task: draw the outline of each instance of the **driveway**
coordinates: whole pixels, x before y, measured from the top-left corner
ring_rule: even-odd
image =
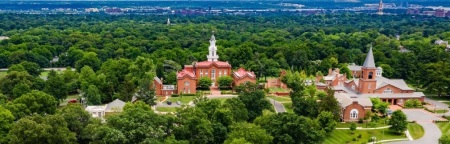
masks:
[[[441,136],[441,132],[439,128],[434,123],[428,122],[418,122],[418,124],[422,126],[424,128],[424,132],[425,132],[423,137],[418,139],[419,140],[407,141],[391,142],[388,144],[438,144],[438,140]]]
[[[404,109],[402,110],[407,116],[407,120],[409,121],[426,122],[432,122],[434,120],[445,120],[441,118],[436,116],[435,114],[429,112],[422,109]]]
[[[279,102],[278,102],[273,99],[268,98],[268,99],[270,102],[274,107],[276,112],[279,113],[286,112],[286,109],[285,109],[283,104]]]
[[[449,105],[446,104],[438,101],[437,100],[433,100],[428,98],[425,98],[425,101],[440,108],[446,109],[449,110],[446,114],[445,112],[445,115],[450,115],[450,110]]]

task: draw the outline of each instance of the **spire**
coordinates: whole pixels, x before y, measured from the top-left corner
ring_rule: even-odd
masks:
[[[363,67],[368,68],[376,68],[375,65],[374,58],[372,50],[372,46],[371,46],[364,62]]]
[[[213,61],[211,62],[218,61],[219,56],[217,54],[217,48],[215,43],[216,43],[215,37],[214,34],[214,30],[210,40],[209,53],[207,56],[208,61]]]

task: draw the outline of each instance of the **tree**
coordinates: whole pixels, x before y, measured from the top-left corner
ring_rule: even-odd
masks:
[[[23,113],[26,115],[30,115],[35,113],[40,114],[53,114],[56,112],[57,100],[52,96],[46,93],[39,91],[34,90],[29,93],[25,94],[18,98],[13,101],[11,105],[7,106],[8,107],[14,107],[19,109],[9,109],[14,113]],[[21,116],[19,117],[15,117],[18,118],[23,117]]]
[[[89,124],[85,129],[83,132],[84,138],[89,140],[90,143],[99,144],[111,143],[120,144],[124,144],[128,141],[124,134],[120,131],[109,127],[105,125],[91,124]]]
[[[223,108],[227,109],[232,113],[233,121],[236,122],[244,122],[248,120],[248,112],[244,103],[237,98],[226,99],[222,106]]]
[[[88,124],[91,117],[91,115],[86,111],[82,105],[78,104],[68,104],[68,105],[58,110],[57,114],[63,117],[67,124],[68,129],[72,132],[76,133],[76,136],[78,140],[82,140],[81,135],[83,130]]]
[[[119,87],[119,93],[117,93],[116,98],[117,96],[120,100],[128,102],[129,101],[131,101],[133,96],[134,96],[135,92],[135,86],[130,79],[127,78]],[[151,96],[151,91],[147,91],[148,96]],[[145,92],[144,90],[143,92]]]
[[[286,75],[281,78],[281,81],[287,85],[287,87],[291,89],[292,90],[291,93],[296,93],[303,92],[304,88],[305,90],[304,79],[299,72],[286,71]]]
[[[441,96],[443,92],[450,88],[448,88],[448,85],[450,85],[450,77],[446,74],[450,73],[450,65],[449,63],[444,61],[440,61],[440,62],[428,64],[426,67],[428,74],[424,79],[425,82],[424,87],[425,85],[427,91],[431,92],[435,92],[440,96]]]
[[[90,85],[87,90],[87,91],[84,92],[83,97],[85,97],[87,100],[87,104],[90,105],[97,105],[101,104],[101,97],[100,93],[98,89],[95,85]]]
[[[62,77],[54,71],[51,71],[47,80],[45,83],[45,85],[44,92],[45,92],[53,96],[60,102],[67,98],[67,96],[69,93],[67,86]],[[55,76],[50,76],[50,75],[54,75]]]
[[[350,130],[352,131],[353,134],[354,129],[355,131],[357,127],[355,122],[352,122],[350,126]]]
[[[294,113],[300,116],[304,116],[312,118],[316,118],[318,116],[320,108],[316,98],[314,97],[305,97],[303,96],[303,92],[291,92],[290,98],[291,96],[292,105]]]
[[[263,129],[259,126],[254,124],[248,123],[235,123],[237,124],[231,126],[231,132],[228,137],[227,140],[223,143],[228,144],[232,143],[235,139],[245,139],[246,142],[257,144],[268,144],[272,142],[273,137],[269,134]]]
[[[67,124],[64,120],[62,116],[52,115],[41,116],[39,115],[34,115],[27,117],[23,118],[16,122],[8,134],[9,143],[12,144],[35,143],[37,142],[46,143],[76,143],[75,133],[70,132],[68,128],[67,129]]]
[[[33,84],[34,79],[26,72],[20,72],[15,71],[8,73],[5,77],[0,80],[0,82],[1,92],[9,97],[10,99],[14,99],[20,96],[19,94],[22,94],[25,90],[25,92],[28,91]]]
[[[371,101],[373,105],[372,110],[376,112],[378,112],[382,114],[385,114],[387,109],[389,105],[390,104],[386,102],[382,102],[380,98],[370,98]]]
[[[35,76],[39,76],[43,70],[42,69],[39,65],[39,64],[32,62],[24,61],[22,62],[18,65],[22,65],[24,68],[30,75]]]
[[[406,130],[408,124],[406,115],[400,110],[396,110],[396,111],[392,113],[391,119],[389,121],[389,125],[391,125],[391,127],[389,129],[397,132],[400,133]]]
[[[157,104],[156,101],[156,95],[155,90],[151,88],[151,84],[149,83],[153,82],[149,80],[151,79],[145,79],[145,81],[143,81],[137,92],[136,96],[137,100],[140,100],[146,103],[147,104],[152,106]]]
[[[15,119],[13,115],[9,110],[4,108],[0,105],[0,143],[6,143],[8,142],[6,137],[9,131],[13,125],[14,119]]]
[[[343,64],[340,69],[340,73],[345,74],[346,74],[346,78],[349,79],[351,79],[353,76],[351,70],[349,69],[347,64]]]
[[[321,127],[325,130],[325,132],[329,133],[333,131],[335,128],[337,123],[336,122],[334,118],[335,117],[332,112],[326,111],[322,111],[316,119]]]
[[[341,107],[339,103],[334,96],[334,90],[333,90],[330,88],[329,88],[325,91],[327,92],[327,96],[321,99],[320,103],[319,104],[320,110],[321,112],[326,111],[331,112],[334,116],[334,120],[338,121],[340,119]]]
[[[260,89],[256,89],[257,85],[252,83],[246,83],[242,85],[247,91],[242,91],[239,95],[238,97],[244,104],[248,112],[249,121],[251,121],[257,117],[261,115],[264,109],[271,110],[273,110],[273,108],[269,101],[266,99],[265,92]]]
[[[199,77],[197,84],[198,82],[198,86],[202,89],[208,89],[211,85],[213,81],[208,77],[201,77],[200,79]]]
[[[95,71],[99,70],[101,65],[101,61],[98,58],[96,53],[92,52],[88,52],[84,53],[82,58],[76,62],[75,67],[77,71],[81,71],[82,68],[86,66],[88,66],[92,68]]]
[[[202,111],[198,109],[192,108],[185,108],[178,112],[178,117],[180,117],[179,122],[175,123],[178,126],[174,128],[173,132],[176,138],[180,140],[189,140],[190,143],[203,144],[209,143],[213,141],[214,141],[214,130],[212,127],[212,123],[208,120],[207,119],[207,115]]]
[[[97,76],[91,67],[87,66],[84,66],[81,70],[81,71],[78,78],[79,84],[80,82],[81,91],[87,91],[90,85],[98,85],[98,80]]]
[[[225,88],[229,88],[231,85],[233,81],[233,80],[234,79],[229,76],[222,76],[220,77],[219,77],[217,81],[220,87]]]

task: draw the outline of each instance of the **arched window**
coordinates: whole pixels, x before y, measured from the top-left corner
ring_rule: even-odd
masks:
[[[185,86],[189,86],[190,84],[187,80],[185,83]]]
[[[369,72],[368,79],[372,79],[373,77],[373,72]]]
[[[350,118],[353,119],[357,119],[358,117],[358,110],[356,109],[352,109],[350,112]]]
[[[355,85],[352,85],[351,87],[354,91],[355,89]]]
[[[391,88],[386,88],[383,93],[392,93],[393,92]]]

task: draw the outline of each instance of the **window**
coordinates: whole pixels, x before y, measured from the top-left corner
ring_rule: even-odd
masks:
[[[200,70],[200,77],[204,76],[203,75],[203,70]]]
[[[357,119],[358,117],[358,110],[356,109],[352,109],[350,112],[350,118],[353,119]]]
[[[205,70],[205,76],[208,76],[208,70]]]
[[[185,83],[185,86],[189,86],[190,84],[187,80]]]
[[[369,72],[368,79],[372,79],[373,77],[373,72]]]
[[[225,77],[227,75],[227,71],[225,69],[224,73]]]
[[[219,77],[223,76],[222,75],[222,71],[220,69],[219,71]]]
[[[211,72],[211,79],[213,79],[214,81],[216,74],[215,76],[216,72],[215,74],[215,69],[212,69]]]
[[[393,92],[391,88],[387,88],[382,92],[385,93],[392,93]]]

